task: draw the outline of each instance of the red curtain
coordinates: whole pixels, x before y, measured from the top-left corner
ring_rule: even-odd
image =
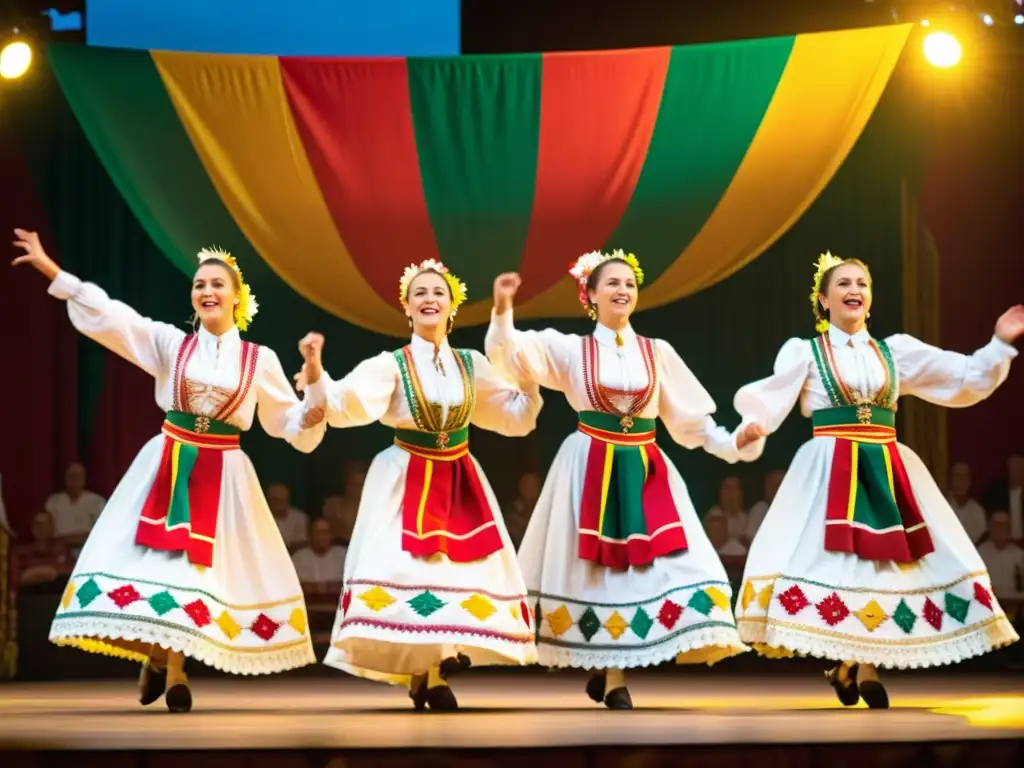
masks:
[[[47,296],[45,279],[29,267],[14,268],[4,265],[5,274],[0,281],[0,305],[4,313],[4,331],[3,418],[3,438],[0,442],[0,465],[4,499],[10,521],[20,538],[27,535],[31,516],[54,489],[54,481],[69,463],[78,458],[77,369],[77,338],[68,321],[63,304]],[[0,165],[4,170],[4,182],[0,187],[0,225],[11,243],[14,226],[38,230],[46,242],[50,242],[45,213],[37,199],[19,139],[5,115],[0,111]],[[13,256],[13,248],[6,246],[6,253]]]
[[[1024,98],[1017,90],[1020,76],[1012,71],[1022,63],[1017,56],[1003,63],[992,59],[964,72],[958,86],[935,97],[934,134],[921,197],[921,213],[933,232],[942,258],[941,293],[942,320],[941,337],[943,347],[967,353],[988,342],[1000,313],[1024,300],[1024,256],[1021,252],[1024,199],[1024,147],[1021,143],[1020,117],[1024,112]],[[949,453],[951,461],[966,460],[973,468],[976,494],[990,481],[1005,474],[1005,461],[1010,451],[1024,447],[1024,361],[1016,361],[1007,381],[991,398],[972,408],[948,410]]]

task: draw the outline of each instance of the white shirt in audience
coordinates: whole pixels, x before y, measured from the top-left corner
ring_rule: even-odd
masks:
[[[1021,595],[1021,591],[1018,585],[1018,573],[1024,578],[1024,549],[1013,543],[1009,543],[1002,549],[997,549],[990,540],[978,545],[977,550],[987,568],[993,589],[997,597],[1012,597]]]
[[[760,500],[753,505],[749,511],[746,526],[742,535],[750,541],[754,538],[767,513],[770,506],[769,502],[764,500]]]
[[[730,537],[722,546],[717,549],[717,553],[721,556],[745,556],[747,553],[747,549],[737,537]]]
[[[977,543],[987,530],[987,515],[982,505],[974,499],[969,497],[963,505],[958,504],[950,494],[948,500],[972,542]]]
[[[286,515],[281,517],[274,516],[283,539],[288,547],[294,547],[308,542],[309,518],[305,513],[291,506]]]
[[[334,545],[323,555],[318,554],[308,547],[304,547],[293,554],[292,558],[300,583],[304,584],[341,582],[342,578],[347,548],[339,545]]]
[[[76,500],[72,500],[68,493],[64,491],[52,494],[45,503],[44,507],[50,514],[54,523],[54,535],[58,538],[71,535],[89,533],[104,508],[106,500],[97,494],[84,489]]]
[[[708,510],[707,515],[724,515],[728,521],[729,527],[729,536],[739,538],[743,536],[748,524],[748,512],[741,510],[731,515],[726,513],[717,505]]]

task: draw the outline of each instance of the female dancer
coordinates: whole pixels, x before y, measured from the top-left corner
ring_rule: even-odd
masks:
[[[54,620],[49,637],[56,644],[141,662],[140,703],[150,704],[166,692],[166,704],[173,713],[189,711],[192,700],[183,664],[186,656],[234,674],[268,674],[308,665],[315,660],[299,581],[248,457],[239,448],[239,433],[250,428],[256,410],[264,431],[307,453],[317,447],[325,431],[319,345],[307,343],[302,350],[310,384],[305,403],[298,400],[273,350],[239,339],[258,307],[233,257],[219,251],[202,250],[190,293],[198,330],[188,335],[175,327],[144,318],[97,287],[61,270],[44,252],[36,233],[17,229],[15,245],[26,252],[12,263],[30,264],[51,281],[49,294],[65,300],[75,329],[143,369],[156,379],[156,402],[167,414],[160,433],[144,446],[110,498],[84,546]]]
[[[541,665],[596,669],[586,688],[591,698],[613,709],[629,709],[632,705],[622,669],[655,664],[675,657],[679,663],[714,662],[743,651],[732,614],[728,578],[699,521],[681,476],[655,445],[656,419],[660,416],[673,439],[687,448],[700,447],[732,463],[742,457],[741,450],[761,436],[756,427],[732,436],[710,419],[716,404],[667,342],[639,337],[629,325],[643,275],[635,256],[617,251],[613,254],[587,253],[572,268],[583,307],[597,324],[592,334],[582,338],[553,331],[523,332],[513,327],[512,301],[520,283],[518,275],[501,275],[494,284],[495,308],[487,338],[488,356],[515,377],[563,392],[579,415],[579,429],[565,440],[550,470],[518,553],[531,600],[536,600],[538,652]]]
[[[760,424],[767,433],[775,432],[798,401],[814,425],[813,439],[801,446],[750,548],[737,613],[742,638],[765,655],[807,654],[841,662],[826,675],[844,706],[856,704],[861,697],[871,708],[887,708],[889,698],[878,678],[877,667],[914,668],[956,663],[1019,639],[993,595],[986,568],[952,509],[915,452],[896,442],[895,413],[899,396],[914,395],[936,404],[962,408],[986,398],[1005,378],[1016,351],[1010,344],[1024,332],[1024,306],[1013,307],[998,320],[992,341],[970,356],[939,350],[904,334],[876,341],[866,328],[874,288],[867,266],[857,259],[840,259],[827,253],[819,259],[811,299],[820,335],[813,340],[791,339],[780,350],[772,376],[741,388],[734,403],[746,422]]]
[[[394,445],[377,454],[368,471],[345,564],[343,593],[326,664],[361,677],[408,686],[416,709],[456,710],[458,702],[444,679],[467,665],[533,664],[536,654],[523,580],[495,498],[480,467],[469,453],[469,424],[508,436],[524,436],[534,429],[542,401],[536,388],[526,394],[499,376],[481,353],[450,348],[447,338],[458,308],[466,296],[466,287],[440,263],[430,260],[409,267],[400,280],[400,299],[412,327],[411,342],[403,348],[364,361],[340,382],[328,382],[328,422],[335,427],[354,427],[378,421],[395,430]]]

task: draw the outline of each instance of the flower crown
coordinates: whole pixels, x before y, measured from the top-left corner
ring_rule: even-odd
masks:
[[[233,314],[234,323],[240,331],[246,331],[257,313],[259,306],[250,287],[245,281],[236,259],[228,252],[216,247],[201,249],[197,255],[200,264],[211,259],[217,259],[227,264],[237,275],[240,286],[238,294],[238,304],[234,307]]]
[[[633,271],[638,285],[643,285],[644,275],[636,256],[631,253],[627,254],[621,249],[617,249],[610,253],[604,253],[597,251],[587,253],[579,257],[570,267],[569,274],[576,280],[578,287],[578,298],[590,318],[596,322],[598,316],[590,303],[587,291],[587,285],[589,277],[598,266],[610,260],[617,260],[626,263]]]
[[[815,328],[820,333],[825,333],[829,327],[829,321],[822,316],[818,297],[821,292],[822,281],[826,272],[845,263],[845,259],[831,255],[830,250],[820,255],[816,265],[816,269],[812,291],[810,297],[813,312],[817,321]]]
[[[417,264],[412,264],[404,270],[400,283],[400,293],[399,298],[403,309],[408,310],[408,292],[412,281],[420,274],[426,271],[432,271],[441,275],[446,282],[451,292],[451,316],[454,317],[460,305],[467,299],[467,287],[462,281],[449,271],[441,261],[429,259]]]

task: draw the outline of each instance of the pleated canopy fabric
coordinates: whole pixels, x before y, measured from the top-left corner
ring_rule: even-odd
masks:
[[[400,337],[408,333],[396,292],[401,271],[411,262],[438,257],[469,284],[470,300],[460,313],[460,324],[482,324],[489,318],[491,280],[502,271],[517,270],[525,278],[517,312],[520,317],[573,317],[580,311],[566,277],[567,264],[584,251],[619,247],[638,254],[647,276],[640,306],[662,306],[723,280],[762,253],[798,219],[825,187],[862,133],[905,45],[910,24],[730,43],[599,52],[397,59],[301,58],[132,51],[60,45],[50,48],[50,60],[71,107],[122,195],[163,254],[191,276],[199,248],[216,242],[234,248],[244,270],[248,259],[261,258],[291,289],[331,314],[364,328]]]

